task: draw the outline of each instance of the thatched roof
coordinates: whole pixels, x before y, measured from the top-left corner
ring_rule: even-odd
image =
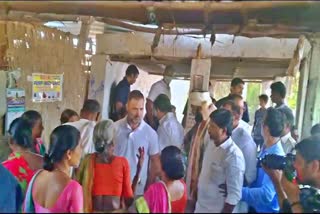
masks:
[[[39,1],[25,2],[10,1],[6,2],[0,2],[0,10],[2,9],[1,19],[18,19],[38,21],[62,20],[76,20],[80,17],[93,16],[100,20],[110,24],[138,31],[155,33],[157,29],[132,25],[123,21],[128,21],[143,24],[156,24],[162,27],[162,33],[167,34],[185,34],[185,31],[179,31],[175,27],[194,29],[186,33],[198,34],[212,33],[212,30],[217,33],[240,35],[251,37],[269,36],[274,37],[297,37],[302,34],[308,34],[320,31],[320,26],[318,23],[320,16],[320,2],[300,1],[263,1],[235,2],[224,2],[220,3],[214,2],[162,2],[114,1],[67,1],[47,2]],[[17,15],[19,11],[28,12],[27,16],[20,13]]]

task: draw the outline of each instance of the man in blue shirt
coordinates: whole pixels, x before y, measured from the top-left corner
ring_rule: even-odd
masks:
[[[242,201],[244,201],[252,208],[258,213],[263,212],[273,212],[271,213],[279,212],[279,207],[277,194],[273,184],[270,178],[263,169],[258,162],[257,176],[256,180],[248,187],[243,187],[242,192]],[[272,107],[267,109],[266,116],[263,122],[263,132],[265,141],[258,158],[263,158],[267,154],[275,154],[285,156],[282,146],[281,142],[280,137],[284,128],[284,119],[283,115],[280,111]]]
[[[14,176],[4,167],[0,163],[0,190],[1,188],[0,195],[0,213],[6,213],[4,212],[10,213],[14,213],[21,212],[22,205],[23,201],[23,194],[20,186],[18,182]]]
[[[112,110],[110,111],[112,112],[111,117],[112,120],[116,121],[126,116],[126,105],[128,100],[128,96],[130,92],[130,86],[135,83],[137,78],[138,78],[139,73],[138,69],[135,65],[131,65],[127,68],[125,77],[118,84],[115,89],[113,96]]]

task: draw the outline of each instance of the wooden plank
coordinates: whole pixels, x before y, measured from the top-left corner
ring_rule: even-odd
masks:
[[[161,37],[159,45],[154,53],[151,53],[151,47],[154,35],[155,34],[135,32],[137,33],[125,33],[103,34],[97,35],[97,53],[103,53],[109,55],[121,55],[125,54],[134,56],[137,55],[144,55],[156,57],[170,57],[191,58],[196,55],[197,46],[201,43],[203,51],[203,57],[238,57],[245,58],[249,57],[264,58],[292,58],[293,52],[296,46],[298,39],[283,39],[261,38],[250,39],[243,37],[237,37],[233,40],[234,36],[221,35],[217,35],[217,42],[212,46],[208,39],[205,40],[201,38],[197,39],[186,36],[181,36],[165,35]]]
[[[199,75],[203,77],[202,87],[202,91],[208,91],[208,87],[210,79],[211,64],[211,60],[209,59],[193,59],[191,64],[190,81],[190,88],[189,93],[194,90],[194,82],[198,74]],[[185,133],[187,133],[193,126],[195,124],[194,117],[191,110],[191,105],[189,101],[188,105],[187,116],[188,114],[186,121]]]

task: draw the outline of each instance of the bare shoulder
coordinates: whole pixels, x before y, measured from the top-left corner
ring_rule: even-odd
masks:
[[[69,177],[58,171],[53,171],[51,172],[44,170],[40,172],[34,182],[33,191],[33,196],[34,198],[41,206],[46,207],[53,207],[57,200],[69,184],[71,184],[70,181],[73,181]],[[75,186],[71,187],[75,189]]]

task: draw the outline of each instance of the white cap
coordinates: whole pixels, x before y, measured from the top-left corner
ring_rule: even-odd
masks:
[[[210,96],[210,93],[208,92],[191,92],[189,96],[189,100],[191,105],[198,106],[202,106],[203,102],[207,102],[208,105],[212,104],[212,100]]]

